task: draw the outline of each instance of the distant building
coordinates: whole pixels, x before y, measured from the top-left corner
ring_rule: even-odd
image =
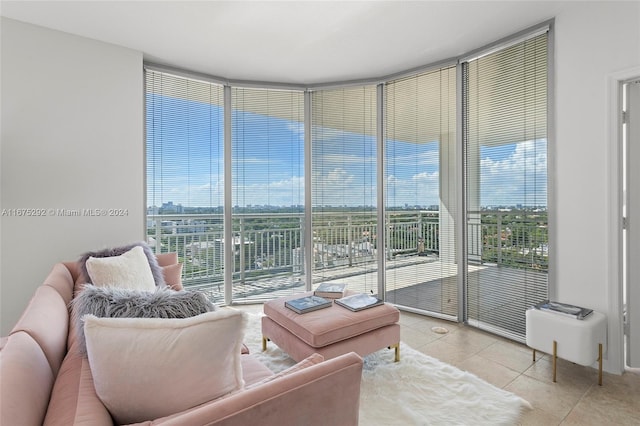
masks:
[[[168,201],[170,202],[163,203],[160,209],[162,212],[162,214],[181,214],[185,211],[184,210],[183,206],[180,204],[174,205],[173,201]]]

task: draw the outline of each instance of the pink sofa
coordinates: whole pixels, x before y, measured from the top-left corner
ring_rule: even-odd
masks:
[[[35,293],[21,318],[7,337],[2,339],[0,354],[0,425],[114,425],[112,417],[96,394],[88,360],[78,354],[74,347],[77,343],[68,307],[75,290],[82,284],[77,263],[58,263]],[[251,425],[357,425],[358,419],[362,359],[353,352],[333,359],[319,362],[319,355],[300,363],[287,374],[274,374],[249,353],[241,356],[245,389],[169,416],[140,423],[146,425]],[[161,265],[167,261],[160,256],[158,260]]]

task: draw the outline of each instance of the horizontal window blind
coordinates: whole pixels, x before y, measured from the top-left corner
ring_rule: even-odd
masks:
[[[155,206],[167,213],[170,208],[166,205],[171,202],[177,210],[179,205],[190,210],[217,208],[222,205],[222,197],[223,101],[223,91],[221,86],[147,70],[146,74],[147,150],[147,204],[151,207]]]
[[[314,276],[319,280],[347,280],[351,289],[362,292],[377,292],[376,262],[377,242],[377,191],[376,92],[376,86],[358,87],[312,92],[312,219],[314,242]]]
[[[547,58],[548,34],[544,33],[463,64],[465,169],[467,216],[467,302],[469,322],[482,327],[500,330],[521,340],[525,334],[524,310],[547,296],[548,242],[547,179],[547,131],[548,65]]]
[[[232,182],[234,253],[234,282],[233,293],[234,300],[262,298],[267,291],[271,294],[286,294],[304,289],[303,275],[304,194],[304,97],[302,92],[295,91],[242,88],[232,88]],[[259,287],[252,285],[243,286],[250,283],[262,283]]]
[[[177,252],[183,267],[183,280],[185,284],[195,286],[206,286],[222,280],[222,255],[215,242],[222,237],[223,175],[223,88],[218,85],[146,69],[145,73],[146,129],[147,233],[150,242],[157,252]],[[209,296],[214,301],[223,300],[220,292]]]
[[[387,83],[385,87],[385,159],[387,251],[388,255],[386,278],[386,300],[392,303],[430,312],[454,317],[458,316],[457,266],[455,236],[456,192],[455,178],[456,108],[456,67],[449,67]]]

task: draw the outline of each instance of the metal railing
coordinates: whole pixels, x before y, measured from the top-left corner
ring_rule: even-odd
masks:
[[[484,210],[468,212],[468,258],[483,263],[489,263],[521,269],[532,269],[546,272],[548,268],[548,215],[546,211],[528,210]]]
[[[222,282],[224,271],[224,249],[232,249],[234,254],[232,268],[234,279],[241,282],[279,273],[303,273],[304,263],[304,215],[300,213],[262,213],[258,214],[233,214],[233,242],[225,245],[222,214],[187,214],[147,215],[147,233],[149,242],[156,252],[177,252],[183,266],[183,282],[186,286]],[[321,212],[313,215],[313,266],[315,270],[356,265],[375,261],[377,252],[376,217],[371,215],[347,212]],[[389,258],[402,254],[438,253],[438,211],[412,211],[408,212],[388,212],[387,217],[387,254]]]
[[[243,283],[270,276],[304,273],[304,214],[300,213],[233,214],[233,242],[225,244],[222,214],[191,214],[147,215],[147,230],[149,242],[156,252],[177,252],[183,267],[183,285],[222,285],[224,273],[224,250],[233,249],[233,281]],[[547,213],[526,211],[484,211],[468,212],[468,253],[471,261],[547,271],[548,266],[547,245]],[[378,248],[376,215],[351,212],[313,212],[313,267],[316,271],[375,262]],[[387,211],[386,216],[386,257],[438,254],[440,250],[440,234],[439,211],[412,210],[408,211]]]

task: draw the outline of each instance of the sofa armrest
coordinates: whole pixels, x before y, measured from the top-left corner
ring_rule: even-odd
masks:
[[[358,420],[361,378],[363,362],[361,357],[352,352],[311,366],[252,388],[222,398],[174,415],[153,421],[149,424],[166,426],[187,424],[200,425],[222,425],[226,426],[254,424],[258,418],[261,426],[302,425],[307,426],[335,424],[346,425],[358,425]]]

